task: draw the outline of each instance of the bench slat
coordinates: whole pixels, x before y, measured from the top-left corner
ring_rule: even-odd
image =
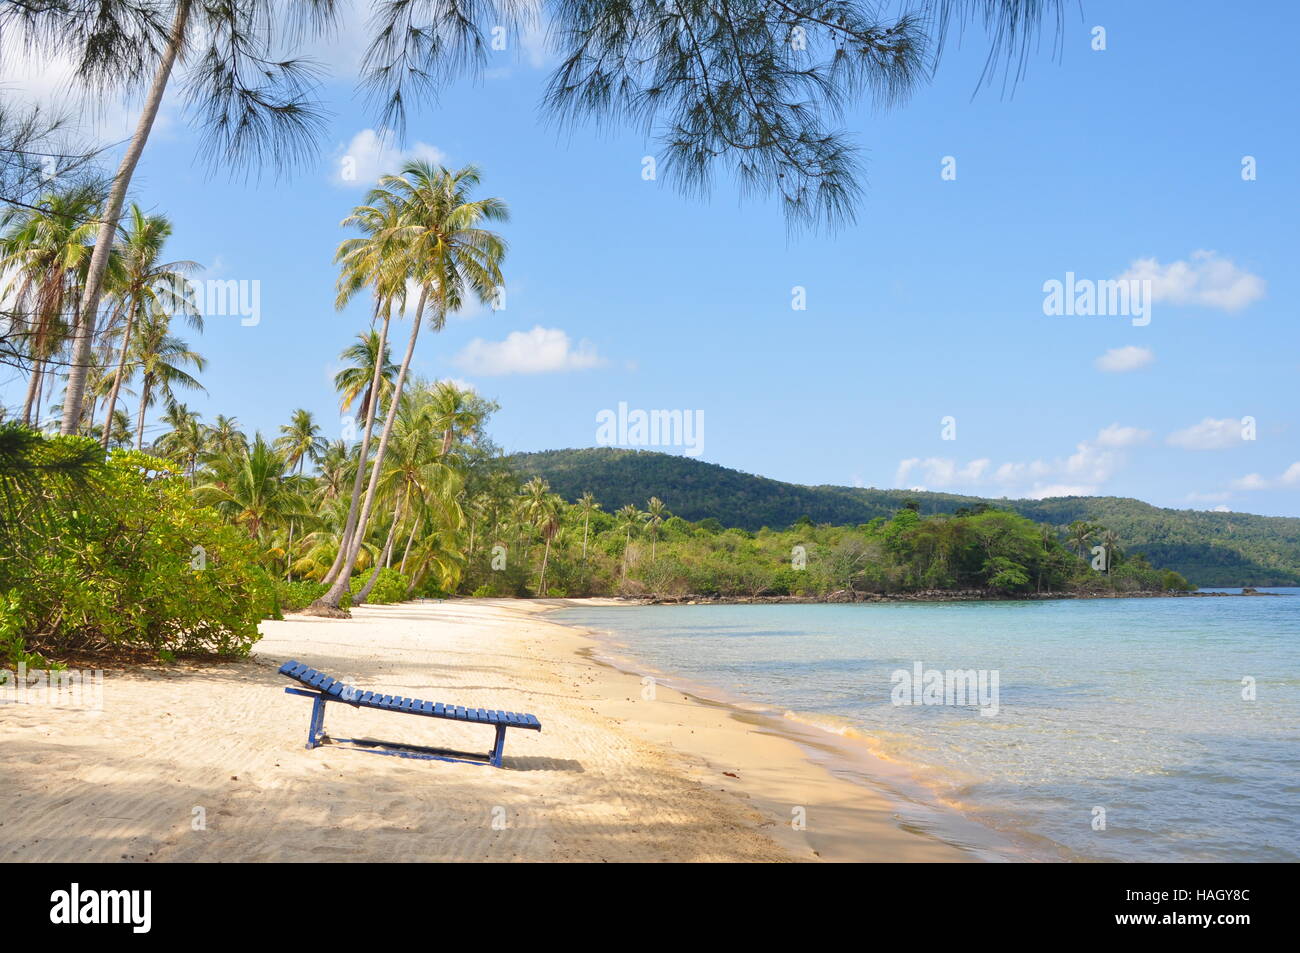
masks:
[[[279,673],[318,691],[323,695],[359,706],[417,714],[471,723],[499,725],[541,730],[540,720],[534,715],[508,711],[455,705],[375,692],[371,690],[362,691],[296,660],[288,660],[279,667]],[[344,692],[350,692],[351,698],[344,697]]]

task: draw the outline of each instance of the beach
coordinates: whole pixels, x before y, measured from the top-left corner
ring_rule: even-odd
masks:
[[[649,693],[640,677],[599,661],[594,641],[583,631],[548,620],[548,610],[584,600],[461,600],[359,607],[347,621],[296,616],[264,623],[250,659],[221,663],[179,662],[105,671],[102,711],[28,703],[0,705],[0,859],[8,861],[176,862],[321,861],[969,861],[980,857],[906,822],[885,795],[832,773],[793,738],[770,730],[738,709],[658,685]],[[544,731],[508,731],[503,770],[476,764],[412,760],[330,745],[304,749],[311,703],[282,691],[292,683],[276,671],[287,659],[297,659],[358,687],[462,705],[534,713]],[[476,751],[489,749],[493,733],[485,727],[330,704],[325,725],[330,734]]]

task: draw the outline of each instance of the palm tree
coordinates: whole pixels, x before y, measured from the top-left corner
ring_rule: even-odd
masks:
[[[639,527],[645,518],[645,514],[641,513],[634,504],[627,504],[615,513],[617,525],[625,530],[625,545],[622,558],[622,579],[626,579],[630,541],[633,530]]]
[[[29,424],[38,419],[47,363],[59,347],[69,324],[65,319],[80,286],[92,251],[89,243],[95,232],[94,216],[103,196],[96,186],[84,185],[46,194],[30,209],[10,207],[0,217],[0,226],[5,230],[0,242],[0,269],[11,276],[6,290],[13,300],[15,312],[23,316],[18,332],[26,338],[26,349],[32,365],[21,422]]]
[[[652,564],[656,557],[657,536],[665,518],[666,508],[665,504],[658,497],[651,497],[647,505],[647,512],[645,516],[647,527],[651,531],[652,545]]]
[[[355,472],[347,517],[342,534],[342,542],[334,562],[322,581],[333,585],[348,558],[359,514],[365,472],[377,411],[384,396],[392,403],[391,386],[387,382],[390,364],[387,337],[394,306],[405,309],[407,294],[406,269],[400,246],[394,237],[400,221],[401,207],[391,197],[372,190],[371,204],[357,208],[343,221],[343,225],[355,224],[363,231],[363,236],[344,240],[336,251],[335,260],[341,265],[336,306],[342,308],[362,287],[372,287],[374,297],[374,319],[382,318],[381,330],[370,339],[363,336],[360,349],[355,345],[344,351],[345,360],[352,356],[354,367],[369,367],[370,381],[366,388],[364,423],[359,456],[362,465]],[[346,368],[334,381],[343,394],[341,410],[345,411],[355,397],[355,389],[364,377],[359,374],[348,378]],[[321,599],[312,608],[327,615],[337,613],[337,607],[326,607]]]
[[[601,505],[589,491],[583,493],[577,504],[578,512],[583,516],[583,535],[582,558],[585,564],[587,556],[588,534],[590,516],[601,509]]]
[[[320,427],[316,424],[310,411],[303,409],[293,411],[290,424],[281,426],[281,436],[275,443],[276,449],[284,455],[288,461],[290,468],[296,466],[301,476],[304,463],[309,459],[314,463],[318,462],[326,447],[326,442],[320,435]]]
[[[65,434],[78,432],[82,411],[82,395],[108,263],[128,190],[176,64],[186,63],[189,101],[199,113],[207,134],[207,152],[226,164],[269,158],[283,165],[306,157],[319,129],[320,117],[308,93],[313,84],[310,67],[302,61],[277,53],[284,33],[291,44],[315,35],[333,23],[334,3],[320,0],[294,5],[297,15],[284,17],[276,0],[231,3],[226,0],[173,0],[165,4],[93,3],[7,4],[3,15],[29,47],[69,56],[76,65],[76,77],[107,96],[149,77],[139,119],[108,190],[75,320],[62,427]]]
[[[334,376],[334,386],[340,395],[340,411],[345,413],[360,396],[362,409],[369,407],[371,386],[376,377],[375,371],[380,347],[380,336],[378,332],[371,330],[357,334],[357,342],[344,349],[340,356],[345,366]],[[382,407],[391,391],[397,367],[390,359],[390,350],[384,345],[383,367],[378,376],[380,391],[380,404]]]
[[[319,463],[319,474],[316,479],[315,499],[320,503],[329,503],[343,496],[346,481],[349,476],[349,455],[346,444],[340,439],[327,445]]]
[[[107,398],[106,414],[111,416],[114,412],[127,367],[127,360],[133,344],[133,331],[147,313],[182,314],[196,331],[203,331],[203,318],[191,299],[186,276],[200,267],[193,261],[160,262],[162,248],[172,231],[172,224],[162,215],[148,216],[133,202],[128,211],[120,248],[121,277],[109,285],[109,292],[118,303],[117,314],[125,317],[116,369]],[[108,434],[106,430],[100,441],[107,447]],[[114,323],[111,319],[105,334],[112,332]]]
[[[306,500],[296,490],[287,460],[257,433],[250,448],[213,458],[209,481],[195,488],[194,495],[199,503],[213,506],[246,531],[254,539],[264,543],[267,531],[277,523],[311,515]]]
[[[171,402],[161,419],[170,429],[154,442],[158,452],[180,462],[191,479],[191,486],[195,482],[198,460],[209,444],[207,430],[200,422],[198,415],[190,411],[184,404]]]
[[[389,204],[398,210],[398,224],[389,240],[400,249],[406,272],[419,289],[419,302],[412,320],[412,331],[396,381],[370,475],[370,479],[348,553],[330,590],[313,604],[312,609],[328,616],[337,613],[375,502],[383,462],[426,307],[431,306],[430,323],[435,333],[444,327],[447,315],[460,309],[468,293],[487,304],[504,282],[499,268],[507,250],[504,242],[497,234],[479,227],[481,223],[505,221],[509,214],[500,198],[470,199],[470,192],[481,182],[477,168],[469,165],[455,172],[419,160],[407,164],[399,175],[384,176],[370,198],[370,205]]]
[[[236,418],[218,415],[208,430],[208,451],[215,455],[227,455],[247,447],[247,439],[243,432],[239,430],[239,424]]]
[[[179,386],[191,389],[204,389],[197,379],[183,369],[183,365],[188,364],[200,371],[206,367],[206,361],[201,355],[189,349],[185,342],[169,333],[169,319],[162,313],[144,314],[132,351],[132,361],[142,370],[141,389],[136,428],[136,449],[141,451],[143,443],[145,412],[159,393],[169,405],[174,402],[173,388]]]
[[[1086,558],[1087,553],[1096,528],[1083,520],[1077,520],[1070,523],[1067,528],[1067,541],[1082,558]]]
[[[484,413],[480,402],[476,401],[474,391],[461,388],[449,381],[439,381],[434,387],[432,393],[433,405],[433,425],[442,435],[440,456],[445,458],[451,448],[455,437],[475,432],[483,421]]]
[[[1109,575],[1112,566],[1122,558],[1122,553],[1119,534],[1113,530],[1107,529],[1102,532],[1101,539],[1106,562],[1106,571]]]
[[[524,519],[543,536],[545,547],[543,559],[541,566],[538,590],[538,595],[546,596],[545,580],[552,540],[560,530],[563,501],[558,495],[551,493],[548,483],[540,477],[534,477],[523,486],[521,493],[521,513]]]
[[[381,494],[394,504],[391,522],[379,559],[362,589],[353,596],[353,605],[359,605],[367,599],[377,580],[381,568],[390,564],[394,545],[403,520],[408,514],[414,493],[418,504],[429,491],[430,484],[438,482],[439,475],[432,470],[447,470],[435,457],[433,431],[430,425],[430,405],[427,392],[417,387],[403,395],[390,452],[386,456],[379,486]],[[413,519],[406,551],[407,555],[419,525],[419,519]]]
[[[125,449],[131,445],[133,438],[128,415],[123,409],[114,410],[109,426],[108,441],[107,445],[109,449]],[[105,427],[105,423],[96,426],[102,431]]]

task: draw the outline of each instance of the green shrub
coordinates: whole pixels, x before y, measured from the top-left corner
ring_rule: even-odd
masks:
[[[309,580],[298,580],[288,581],[279,578],[274,585],[278,608],[284,612],[299,612],[328,591],[329,585]],[[345,592],[340,599],[340,607],[346,609],[351,605],[351,592]],[[273,619],[277,616],[267,616]]]
[[[257,563],[257,548],[243,531],[224,522],[215,511],[194,504],[185,480],[175,475],[164,461],[136,452],[114,452],[105,465],[97,467],[93,489],[54,492],[57,504],[46,507],[39,527],[21,522],[6,528],[8,552],[0,552],[0,589],[15,599],[5,611],[13,628],[14,605],[21,606],[20,633],[29,649],[47,654],[117,647],[148,649],[152,652],[246,654],[259,637],[257,622],[275,608],[275,589],[270,577]],[[85,441],[79,437],[44,438],[50,443]]]
[[[410,583],[409,578],[394,569],[385,567],[380,569],[376,583],[366,600],[369,604],[390,604],[405,601]],[[351,594],[355,594],[363,588],[370,576],[370,570],[353,576],[350,585]]]

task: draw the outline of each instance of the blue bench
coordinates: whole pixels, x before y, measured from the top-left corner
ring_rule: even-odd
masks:
[[[310,690],[287,687],[284,692],[314,699],[307,745],[309,750],[325,742],[345,744],[395,756],[501,766],[506,729],[513,728],[541,731],[541,724],[535,715],[442,704],[357,689],[295,660],[290,660],[279,667],[279,673],[297,681]],[[324,732],[325,705],[329,702],[347,704],[357,708],[368,708],[412,714],[495,727],[495,743],[490,753],[481,757],[416,746],[356,739],[329,738]]]

